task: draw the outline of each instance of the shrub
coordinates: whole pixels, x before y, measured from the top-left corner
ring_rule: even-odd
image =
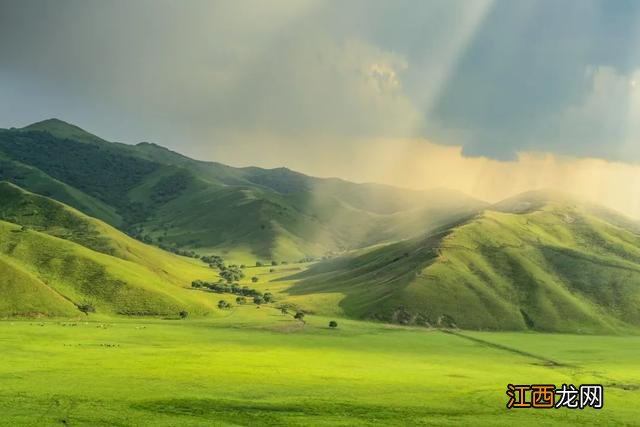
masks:
[[[179,312],[179,316],[181,319],[185,319],[187,318],[189,314],[188,311],[184,310],[183,310]]]
[[[86,303],[82,303],[77,306],[80,311],[86,314],[95,312],[95,308],[93,304],[89,302],[84,302]]]

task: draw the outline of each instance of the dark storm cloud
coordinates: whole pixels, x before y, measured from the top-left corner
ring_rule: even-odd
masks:
[[[424,137],[441,144],[461,144],[466,154],[512,159],[517,151],[540,151],[638,161],[640,153],[636,148],[638,97],[636,86],[639,7],[636,2],[562,1],[452,1],[353,2],[337,3],[306,1],[275,2],[141,1],[26,1],[0,1],[0,126],[17,126],[52,116],[74,122],[108,138],[130,142],[152,140],[194,155],[247,164],[292,163],[311,146],[333,158],[366,138]],[[280,157],[271,159],[261,152],[278,150]]]

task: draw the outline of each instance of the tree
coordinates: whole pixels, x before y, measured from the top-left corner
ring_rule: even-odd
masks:
[[[236,303],[240,305],[241,305],[246,303],[246,298],[243,296],[240,296],[236,297]]]
[[[273,301],[273,295],[270,293],[268,292],[264,294],[263,297],[265,303],[269,303]]]
[[[276,261],[272,261],[271,264],[273,266],[277,266],[278,264],[278,262]]]
[[[259,305],[263,303],[264,303],[264,299],[260,296],[255,296],[253,299],[253,303]]]
[[[259,280],[259,278],[255,276],[254,275],[251,279],[252,283],[257,283]]]
[[[333,329],[338,327],[338,323],[334,320],[331,320],[329,323],[329,327]]]
[[[231,308],[231,304],[228,303],[224,300],[220,300],[218,303],[218,308],[221,309],[226,309]]]
[[[244,277],[244,273],[242,271],[239,267],[234,265],[235,266],[230,266],[224,269],[220,272],[220,276],[224,279],[229,283],[236,281],[238,281]]]
[[[181,319],[185,319],[187,318],[189,314],[188,311],[184,310],[183,310],[179,312],[179,316]]]
[[[77,306],[79,310],[85,314],[87,314],[95,312],[95,308],[93,304],[89,302],[84,302],[86,303],[82,303]]]
[[[259,261],[256,261],[255,266],[257,267],[259,267],[263,266],[263,263]]]
[[[284,306],[280,308],[281,314],[286,315],[288,314],[288,309]]]
[[[208,263],[211,268],[217,268],[221,270],[224,269],[224,261],[222,257],[217,255],[212,255],[208,256],[202,256],[201,259],[203,262]]]
[[[304,322],[304,318],[305,316],[304,312],[298,310],[294,316],[295,319],[299,320]]]

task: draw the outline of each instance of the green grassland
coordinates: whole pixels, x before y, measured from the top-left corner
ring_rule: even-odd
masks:
[[[327,317],[308,316],[304,325],[267,307],[237,306],[223,317],[205,320],[159,320],[105,319],[101,321],[0,321],[0,419],[4,425],[430,425],[632,425],[638,417],[640,371],[636,358],[640,348],[639,337],[576,336],[529,333],[469,333],[457,335],[439,331],[337,319],[340,326],[334,330],[327,328]],[[604,384],[604,408],[600,410],[538,409],[505,409],[507,383]]]

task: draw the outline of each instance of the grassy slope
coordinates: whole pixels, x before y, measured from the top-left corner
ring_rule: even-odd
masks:
[[[34,192],[57,200],[74,207],[91,216],[100,219],[116,226],[122,223],[122,218],[117,214],[116,209],[99,200],[80,191],[75,188],[55,179],[38,169],[7,158],[0,152],[0,180],[6,180]]]
[[[11,184],[0,182],[0,220],[2,220],[0,245],[4,271],[0,283],[11,297],[3,304],[2,314],[35,314],[58,315],[69,314],[69,300],[76,304],[92,301],[100,311],[134,314],[174,314],[183,308],[203,314],[215,306],[213,296],[188,289],[193,279],[213,279],[217,274],[199,261],[177,256],[137,241],[123,234],[112,227],[53,200],[27,192]]]
[[[321,264],[300,275],[304,280],[288,291],[299,300],[305,296],[329,293],[342,295],[340,306],[346,314],[359,317],[371,317],[400,322],[448,326],[452,325],[470,329],[533,329],[547,331],[581,331],[586,332],[619,330],[627,325],[640,326],[640,236],[603,220],[575,205],[551,202],[534,211],[520,214],[489,211],[469,222],[430,238],[409,240],[345,258]],[[308,307],[321,312],[323,307]]]
[[[40,315],[51,316],[73,316],[78,314],[77,307],[72,303],[47,285],[34,274],[30,272],[21,265],[8,257],[1,256],[0,261],[0,293],[2,297],[0,301],[0,315],[7,316],[36,316]]]
[[[185,309],[198,314],[207,314],[214,306],[214,298],[208,294],[191,291],[189,277],[201,277],[212,272],[202,267],[191,265],[182,271],[182,281],[175,277],[171,279],[166,271],[155,271],[136,263],[90,250],[75,243],[32,230],[23,231],[18,225],[0,221],[0,258],[7,274],[2,276],[0,282],[5,292],[3,296],[16,303],[4,306],[1,315],[71,315],[69,301],[76,305],[91,302],[100,313],[147,315],[175,315],[181,310]],[[35,303],[42,298],[43,304]]]

